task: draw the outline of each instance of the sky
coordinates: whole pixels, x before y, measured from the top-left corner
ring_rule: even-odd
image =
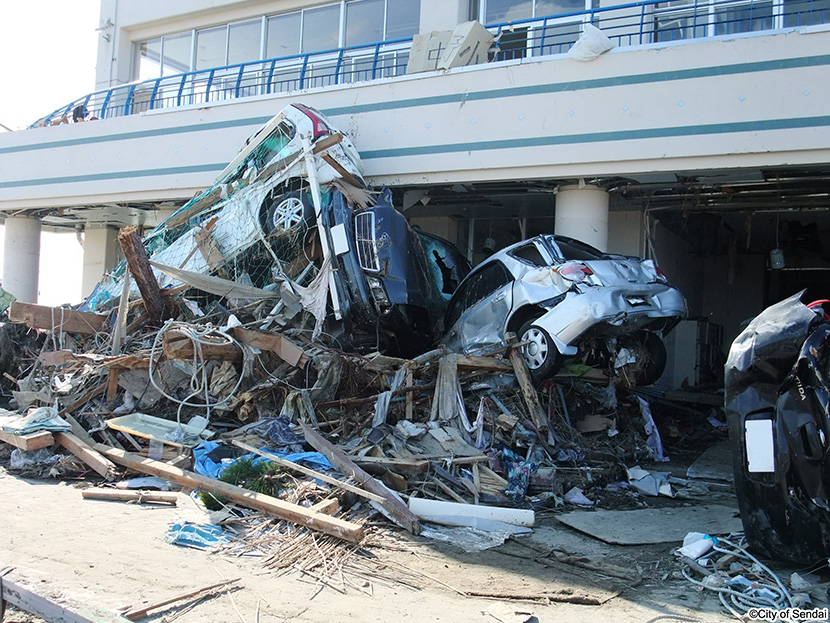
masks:
[[[23,2],[12,0],[0,0],[0,92],[0,133],[5,132],[2,125],[14,131],[22,131],[34,121],[77,98],[95,90],[95,74],[100,4],[99,0],[27,0]],[[39,303],[49,305],[81,302],[82,249],[74,233],[58,234],[43,231],[41,238],[41,253],[39,291]],[[0,258],[3,254],[4,229],[0,225]],[[0,170],[0,180],[5,173]]]

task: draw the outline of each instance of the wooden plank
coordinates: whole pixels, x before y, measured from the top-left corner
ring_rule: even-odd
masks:
[[[56,432],[54,435],[55,440],[62,446],[68,450],[105,479],[110,480],[114,479],[116,474],[116,468],[114,464],[89,445],[71,433],[61,432]]]
[[[111,368],[109,372],[106,395],[105,400],[108,402],[115,400],[118,391],[119,383],[119,377],[122,370],[118,368]]]
[[[382,497],[384,501],[381,505],[397,523],[413,534],[419,534],[421,529],[418,517],[408,509],[404,503],[379,482],[357,465],[341,450],[326,440],[316,431],[301,421],[301,425],[307,442],[318,451],[325,455],[338,471],[347,477],[354,480],[362,487],[373,493]]]
[[[157,323],[169,317],[166,301],[162,295],[158,282],[150,266],[146,250],[136,227],[131,226],[122,228],[119,232],[118,239],[131,273],[135,280],[144,302],[145,308],[151,320]]]
[[[241,360],[243,354],[237,345],[222,338],[215,338],[208,335],[200,337],[200,346],[201,354],[205,361],[226,361],[237,362]],[[165,355],[169,359],[194,360],[194,343],[186,335],[174,330],[163,333],[163,347]]]
[[[82,497],[86,499],[110,501],[135,501],[139,503],[157,503],[177,505],[178,493],[173,492],[138,490],[126,490],[94,488],[92,489],[86,489],[82,491]]]
[[[508,343],[512,346],[509,351],[509,355],[518,382],[519,382],[525,402],[531,419],[538,432],[543,433],[547,430],[549,426],[546,414],[543,410],[536,391],[533,385],[529,370],[520,349],[516,344],[516,335],[509,332],[506,336]]]
[[[30,327],[45,330],[53,330],[86,335],[94,335],[107,329],[106,322],[109,314],[99,314],[91,312],[85,312],[59,307],[51,307],[14,301],[9,308],[9,321],[24,322]]]
[[[210,272],[218,274],[222,278],[229,279],[228,273],[223,269],[226,259],[222,253],[218,243],[213,236],[212,231],[219,217],[214,217],[204,226],[194,233],[194,238],[198,244],[197,248],[210,268]]]
[[[198,489],[226,497],[236,503],[246,507],[258,510],[353,543],[359,543],[364,537],[362,526],[337,518],[328,516],[276,498],[239,487],[192,472],[174,467],[162,462],[145,458],[98,443],[94,448],[116,463],[139,472],[157,476],[191,489]]]
[[[384,503],[384,498],[342,481],[323,473],[284,459],[276,455],[261,450],[237,440],[233,440],[232,444],[244,450],[258,455],[268,459],[278,465],[295,471],[327,483],[360,496],[374,501],[380,503]]]
[[[458,412],[458,406],[457,353],[446,353],[440,360],[433,405],[433,411],[440,421],[450,421]]]
[[[310,509],[311,510],[329,515],[332,515],[339,510],[339,501],[335,498],[331,498],[329,499],[321,500],[321,501],[311,506]]]
[[[94,445],[96,442],[74,417],[70,414],[63,411],[59,415],[70,424],[72,434],[80,439],[90,446]]]
[[[215,589],[220,588],[239,581],[239,577],[231,580],[227,580],[207,586],[157,602],[146,605],[136,609],[132,609],[124,614],[124,617],[132,621],[138,620],[147,616],[150,611],[158,609],[176,602],[184,600]]]
[[[309,357],[299,345],[279,333],[234,327],[230,332],[235,339],[248,346],[275,353],[286,362],[297,367],[304,368]]]
[[[30,451],[39,449],[53,445],[55,441],[51,432],[47,431],[39,431],[23,435],[17,435],[0,431],[0,440],[24,451]]]
[[[54,602],[38,594],[19,583],[12,581],[6,577],[0,577],[1,593],[2,599],[19,609],[51,623],[106,623],[121,620],[116,615],[106,616],[96,615],[94,620],[86,617],[65,606]]]
[[[513,366],[504,360],[496,359],[492,357],[467,355],[459,354],[457,357],[457,365],[458,369],[479,371],[504,372],[509,372],[513,371]]]

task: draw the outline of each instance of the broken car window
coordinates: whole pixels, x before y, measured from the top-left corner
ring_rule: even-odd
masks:
[[[568,260],[587,261],[601,259],[602,255],[601,252],[586,244],[573,240],[557,237],[555,240],[551,240],[556,248],[557,246],[563,259]]]
[[[452,305],[447,318],[448,326],[452,326],[458,319],[462,312],[485,298],[500,288],[511,282],[512,278],[506,267],[500,262],[496,261],[486,265],[480,270],[472,275],[460,286],[458,294],[454,297]]]
[[[548,265],[548,262],[542,254],[541,250],[534,244],[532,243],[521,246],[509,253],[518,259],[540,267]]]

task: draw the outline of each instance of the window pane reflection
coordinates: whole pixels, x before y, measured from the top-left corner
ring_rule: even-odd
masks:
[[[386,32],[385,39],[390,40],[400,38],[410,37],[419,32],[420,18],[420,0],[387,0],[388,5],[387,12]]]
[[[227,29],[224,25],[220,27],[197,31],[197,49],[196,64],[195,66],[196,70],[222,66],[225,65],[225,53],[226,33]]]
[[[303,10],[304,22],[302,37],[302,53],[316,52],[333,49],[339,47],[339,23],[340,5],[330,5],[313,9]]]
[[[234,64],[257,60],[260,58],[261,20],[252,20],[246,22],[231,24],[229,28],[228,59],[228,64]]]
[[[186,72],[190,70],[191,50],[191,44],[192,38],[191,33],[184,33],[176,35],[164,37],[164,52],[163,75],[172,75]]]
[[[360,0],[346,3],[346,35],[345,46],[351,46],[365,44],[383,40],[384,21],[384,0]]]
[[[268,18],[267,31],[266,56],[270,58],[295,55],[300,53],[300,35],[301,13],[297,12]]]

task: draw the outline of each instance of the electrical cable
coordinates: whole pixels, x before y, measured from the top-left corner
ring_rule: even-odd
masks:
[[[241,348],[239,344],[232,336],[209,325],[203,328],[196,328],[186,323],[182,323],[171,319],[167,321],[155,337],[152,346],[149,364],[149,375],[150,381],[156,390],[165,397],[179,405],[177,412],[177,423],[181,426],[181,409],[186,406],[206,409],[206,419],[210,422],[210,410],[226,403],[235,395],[241,385],[243,379],[243,375],[238,375],[238,379],[232,390],[222,399],[212,403],[209,391],[206,364],[202,352],[202,346],[209,344],[214,346],[217,342],[208,342],[202,338],[209,336],[225,338],[227,344],[233,344]],[[171,330],[175,330],[191,340],[194,349],[190,385],[191,392],[183,401],[169,394],[156,382],[154,365],[156,361],[156,351],[165,334]],[[191,402],[191,399],[204,392],[205,398],[204,402]],[[244,358],[248,357],[248,349],[242,349]]]

